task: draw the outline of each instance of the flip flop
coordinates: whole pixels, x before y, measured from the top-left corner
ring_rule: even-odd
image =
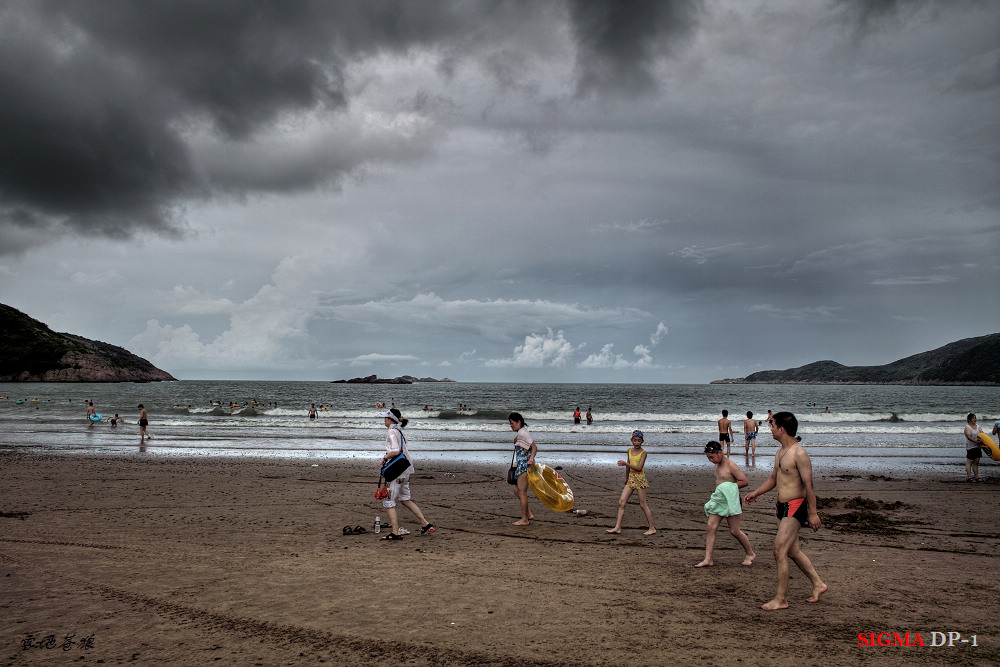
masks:
[[[392,533],[390,533],[386,536],[381,538],[383,541],[387,541],[402,540],[403,536]]]
[[[425,526],[421,527],[421,534],[425,534],[429,532],[434,532],[435,529],[433,524],[429,523]]]
[[[346,536],[353,535],[354,533],[353,529],[349,526],[344,526],[343,529],[343,535]]]
[[[353,534],[357,535],[364,534],[368,532],[363,526],[357,525],[353,530]]]

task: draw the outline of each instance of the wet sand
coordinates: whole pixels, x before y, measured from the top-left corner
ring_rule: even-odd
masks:
[[[438,530],[423,536],[405,508],[399,514],[413,534],[390,544],[370,533],[378,506],[371,462],[288,459],[80,455],[10,451],[0,454],[3,477],[0,509],[0,664],[178,664],[269,665],[342,664],[389,665],[854,664],[987,664],[1000,662],[1000,637],[995,618],[1000,591],[1000,522],[996,515],[1000,476],[984,465],[986,483],[966,484],[961,461],[938,471],[881,472],[818,464],[815,471],[824,529],[803,536],[802,545],[830,590],[815,604],[807,603],[810,582],[792,565],[789,609],[767,613],[758,607],[772,598],[775,590],[773,491],[745,510],[742,525],[759,556],[752,567],[741,567],[742,550],[722,525],[712,568],[693,568],[704,557],[704,505],[713,487],[711,465],[650,469],[649,501],[658,533],[644,538],[644,517],[633,499],[626,512],[622,536],[610,536],[623,477],[617,468],[563,465],[586,517],[551,512],[531,498],[536,520],[526,528],[513,527],[518,505],[505,481],[506,460],[490,466],[427,461],[412,478],[414,499]],[[881,633],[919,633],[924,647],[858,646],[858,634]],[[971,643],[932,648],[935,633],[958,632]],[[769,456],[747,473],[753,489],[769,475]],[[344,537],[343,526],[365,526],[367,534]]]

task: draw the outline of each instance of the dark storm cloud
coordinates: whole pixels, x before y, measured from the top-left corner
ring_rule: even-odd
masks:
[[[172,230],[185,203],[222,193],[245,194],[259,188],[292,191],[326,185],[357,168],[366,157],[338,155],[336,145],[325,164],[314,155],[305,160],[316,169],[288,167],[285,178],[240,180],[226,173],[217,181],[188,145],[193,128],[210,128],[221,145],[243,146],[290,115],[342,111],[350,105],[346,70],[354,61],[386,52],[404,54],[415,48],[431,51],[440,59],[439,72],[447,76],[464,58],[498,58],[488,45],[518,30],[535,30],[535,44],[547,39],[533,24],[550,25],[552,32],[568,19],[577,42],[579,90],[590,93],[600,89],[637,91],[653,85],[650,63],[691,27],[698,2],[572,2],[557,5],[516,2],[290,2],[195,1],[15,2],[0,4],[0,88],[4,102],[0,111],[0,234],[28,227],[38,230],[62,227],[80,232],[128,235],[140,228]]]
[[[103,62],[99,71],[76,60],[64,60],[52,42],[45,43],[36,33],[19,31],[19,22],[6,20],[0,38],[0,88],[4,99],[0,113],[0,224],[22,226],[69,218],[80,231],[112,233],[128,226],[161,226],[170,220],[168,201],[192,187],[186,149],[171,130],[149,113],[142,99],[136,100],[126,88],[125,73],[115,77],[113,65]]]
[[[641,93],[657,85],[651,67],[656,57],[669,53],[693,28],[702,5],[699,0],[641,0],[625,2],[618,0],[585,0],[569,3],[572,28],[577,42],[578,92],[583,94],[610,89],[632,94]]]
[[[953,8],[957,5],[988,5],[991,0],[830,0],[833,6],[844,11],[849,19],[853,21],[862,32],[883,27],[887,21],[904,18],[920,9],[937,6],[946,9]]]

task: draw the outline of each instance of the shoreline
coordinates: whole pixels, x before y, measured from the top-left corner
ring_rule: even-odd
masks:
[[[265,447],[221,447],[216,445],[192,446],[189,440],[180,445],[168,438],[156,438],[151,444],[77,445],[0,445],[0,454],[55,455],[78,457],[137,457],[149,459],[187,459],[231,461],[291,461],[314,460],[324,463],[377,461],[381,453],[380,444],[365,442],[369,449],[280,449]],[[902,473],[922,475],[964,476],[964,459],[954,446],[929,446],[923,449],[864,447],[838,447],[810,446],[804,443],[817,468],[849,473],[853,471],[875,472],[883,474]],[[508,444],[482,447],[470,442],[468,449],[458,445],[439,448],[421,441],[421,449],[413,449],[418,461],[444,465],[468,465],[503,471],[511,449]],[[590,467],[613,466],[628,447],[586,447],[568,448],[558,444],[544,443],[538,460],[553,467],[581,465]],[[703,467],[705,457],[700,445],[679,447],[654,445],[646,448],[650,454],[646,465],[652,470],[695,469]],[[768,444],[759,446],[756,457],[748,457],[734,448],[731,458],[746,472],[758,470],[769,474],[777,446]],[[982,457],[979,470],[986,476],[1000,477],[1000,462]]]
[[[369,532],[377,507],[370,459],[237,458],[121,455],[4,451],[0,455],[5,481],[0,520],[0,581],[5,582],[0,617],[0,644],[9,664],[74,661],[259,664],[542,664],[620,665],[624,655],[641,664],[814,664],[984,663],[1000,661],[1000,633],[992,633],[983,613],[1000,594],[1000,584],[987,572],[1000,553],[1000,521],[982,508],[996,498],[1000,477],[969,485],[946,469],[874,471],[814,462],[823,529],[802,535],[802,546],[830,589],[817,604],[805,603],[809,582],[793,567],[788,610],[764,613],[758,606],[772,597],[775,586],[773,492],[744,510],[742,525],[759,556],[752,567],[741,567],[742,550],[724,529],[718,533],[714,568],[694,569],[704,553],[704,503],[713,488],[711,465],[650,466],[649,502],[658,533],[648,538],[640,509],[630,500],[620,537],[604,533],[613,523],[623,477],[605,464],[567,464],[563,470],[587,516],[554,513],[530,498],[536,521],[516,529],[517,502],[503,479],[506,462],[484,464],[418,459],[412,482],[414,500],[438,530],[422,537],[408,512],[399,515],[413,533],[397,543],[380,542],[374,535],[342,536],[342,526],[363,525]],[[927,645],[932,631],[977,635],[977,647],[861,647],[857,635],[871,632],[920,633]],[[94,637],[93,649],[21,649],[26,634],[65,636]],[[753,489],[770,473],[759,465],[746,471]],[[847,508],[854,497],[873,509]],[[871,521],[850,520],[852,511]]]

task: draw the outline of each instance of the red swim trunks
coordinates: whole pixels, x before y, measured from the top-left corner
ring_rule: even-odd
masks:
[[[786,502],[776,502],[776,517],[780,520],[786,517],[791,517],[799,521],[800,525],[805,527],[809,525],[808,514],[808,506],[804,498],[799,498]]]

